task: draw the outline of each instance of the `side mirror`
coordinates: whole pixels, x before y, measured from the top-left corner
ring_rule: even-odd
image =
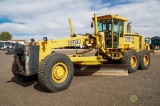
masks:
[[[43,37],[43,39],[46,43],[48,39],[47,37]]]
[[[91,22],[91,28],[93,28],[93,22]]]

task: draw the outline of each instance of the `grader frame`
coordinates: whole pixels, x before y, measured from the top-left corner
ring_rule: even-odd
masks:
[[[30,79],[34,79],[38,73],[38,78],[41,85],[46,89],[53,92],[57,92],[68,88],[72,80],[74,72],[74,65],[77,65],[106,66],[106,70],[108,64],[116,64],[122,67],[118,69],[126,69],[126,65],[129,72],[134,72],[138,69],[148,69],[150,65],[150,55],[149,53],[150,49],[149,44],[145,43],[143,35],[132,33],[127,33],[126,26],[127,18],[121,17],[117,15],[119,14],[114,15],[110,15],[98,16],[95,13],[93,19],[95,31],[93,34],[89,34],[79,35],[75,34],[73,29],[71,20],[69,19],[71,33],[71,37],[62,39],[54,40],[48,40],[45,36],[43,40],[42,40],[30,45],[18,45],[15,49],[14,62],[12,68],[13,73],[15,77],[22,81],[29,81]],[[56,53],[53,51],[57,48],[71,46],[80,46],[82,45],[89,49],[82,52],[76,53],[72,55],[67,55],[60,53]],[[89,52],[94,49],[98,50],[96,54],[92,56],[86,56],[85,53]],[[117,70],[115,66],[109,69]]]

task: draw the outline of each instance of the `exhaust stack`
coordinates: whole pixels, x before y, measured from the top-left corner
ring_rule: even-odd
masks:
[[[127,33],[131,33],[131,23],[130,21],[127,25]]]

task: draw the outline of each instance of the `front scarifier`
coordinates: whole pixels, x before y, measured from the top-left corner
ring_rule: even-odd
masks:
[[[54,53],[47,56],[47,57],[43,59],[41,63],[39,64],[38,77],[40,83],[46,90],[54,92],[57,92],[68,88],[72,80],[74,73],[74,69],[73,64],[70,59],[66,55],[59,53]]]
[[[32,81],[37,79],[38,75],[37,76],[38,57],[38,53],[39,47],[37,46],[29,46],[18,44],[16,44],[14,50],[13,49],[14,55],[14,59],[12,65],[12,72],[15,77],[20,81],[23,82],[27,82]]]
[[[28,76],[27,76],[17,73],[18,67],[16,63],[15,64],[15,59],[14,62],[12,64],[12,72],[15,77],[19,80],[23,82],[29,82],[37,79],[37,74],[32,75]]]

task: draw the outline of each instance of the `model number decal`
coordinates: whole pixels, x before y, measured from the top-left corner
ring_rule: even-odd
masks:
[[[80,40],[70,40],[72,41],[68,41],[68,45],[73,45],[80,44]]]
[[[134,38],[132,37],[125,37],[125,41],[130,42],[134,42]]]

